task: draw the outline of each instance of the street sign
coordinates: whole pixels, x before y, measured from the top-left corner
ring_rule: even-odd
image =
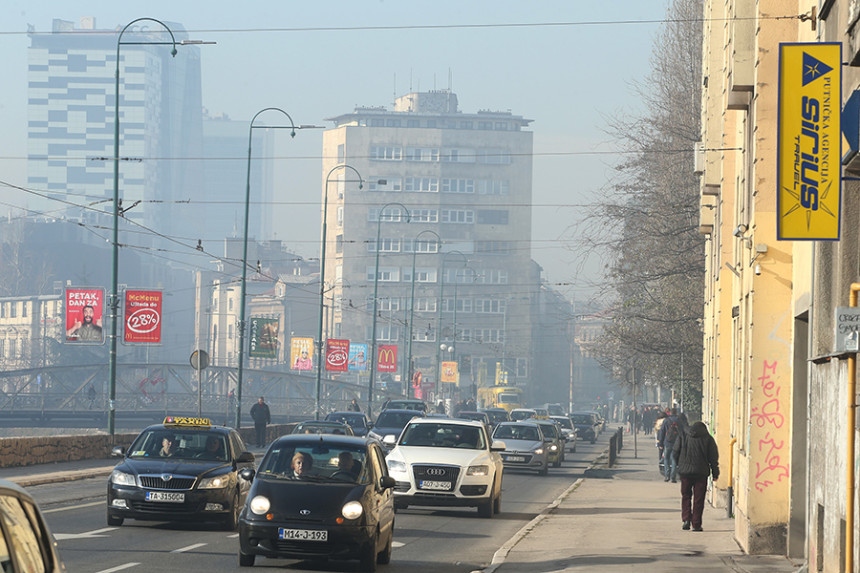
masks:
[[[834,353],[854,352],[858,352],[858,337],[860,337],[860,307],[836,307],[835,312],[835,322],[836,326],[834,340]]]

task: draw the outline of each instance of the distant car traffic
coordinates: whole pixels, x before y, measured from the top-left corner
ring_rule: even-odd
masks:
[[[393,479],[389,476],[380,444],[373,439],[332,435],[292,435],[279,437],[270,446],[257,471],[251,468],[242,471],[243,479],[252,480],[248,501],[239,519],[239,566],[254,566],[257,557],[307,559],[359,559],[361,571],[375,571],[377,564],[387,564],[391,558],[394,529]]]
[[[457,419],[415,418],[407,424],[395,446],[386,459],[391,476],[395,478],[395,507],[405,508],[410,505],[460,507],[477,507],[480,517],[490,518],[501,509],[503,465],[499,452],[504,449],[504,444],[491,442],[484,423]]]
[[[559,416],[565,416],[567,412],[561,404],[557,403],[548,403],[543,406],[547,411],[550,417]]]
[[[5,480],[0,480],[0,572],[28,572],[59,573],[64,572],[65,568],[58,553],[57,544],[38,505],[29,493],[15,483]]]
[[[506,409],[500,408],[489,408],[482,410],[489,417],[490,423],[493,428],[501,422],[511,420],[510,415]]]
[[[121,526],[125,519],[167,521],[220,521],[227,530],[234,530],[250,484],[238,476],[241,470],[248,467],[253,468],[255,459],[235,429],[212,425],[208,419],[176,417],[166,417],[164,423],[147,427],[137,436],[127,450],[119,445],[113,448],[112,455],[123,458],[114,469],[108,481],[107,494],[107,523],[111,526]]]
[[[346,411],[344,412],[333,412],[328,414],[324,420],[344,423],[350,426],[355,436],[364,437],[373,425],[365,414],[360,412]]]
[[[390,400],[385,404],[384,409],[393,409],[416,410],[426,413],[428,409],[427,405],[424,401],[416,399],[393,399],[395,400]]]
[[[510,411],[510,419],[513,421],[519,421],[523,420],[537,417],[537,413],[535,409],[527,408],[517,408]]]
[[[563,437],[558,423],[550,419],[535,419],[534,421],[541,427],[547,447],[549,462],[555,467],[560,467],[565,458],[565,441]]]
[[[455,418],[469,420],[478,421],[484,424],[488,434],[491,430],[491,426],[490,421],[488,416],[485,412],[465,411],[461,411],[456,414]]]
[[[575,453],[576,451],[577,435],[577,431],[568,415],[564,415],[562,416],[551,416],[551,419],[559,424],[561,431],[566,442],[566,446],[568,450]]]
[[[297,424],[293,427],[292,434],[336,434],[352,436],[354,435],[352,428],[347,423],[332,421],[323,421],[314,420],[310,421],[304,421]]]
[[[593,445],[596,441],[599,429],[599,422],[593,412],[572,412],[570,417],[581,439],[590,441]]]
[[[403,429],[409,421],[416,417],[424,417],[424,413],[416,410],[392,409],[388,409],[380,412],[368,436],[383,442],[386,436],[392,435],[395,440],[399,437]],[[385,450],[390,450],[393,446],[384,443]]]
[[[549,459],[546,444],[540,426],[533,421],[513,422],[501,422],[495,429],[493,436],[493,441],[502,441],[505,445],[505,450],[500,454],[505,468],[514,469],[524,469],[536,471],[543,476],[548,475]]]

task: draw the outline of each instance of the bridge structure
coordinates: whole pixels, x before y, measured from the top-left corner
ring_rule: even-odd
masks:
[[[134,429],[160,421],[167,415],[201,415],[218,424],[231,425],[235,422],[235,397],[229,390],[237,388],[237,368],[211,366],[198,373],[187,364],[157,363],[117,364],[115,415],[117,428]],[[0,427],[57,427],[106,428],[108,408],[108,364],[52,366],[4,371],[0,372]],[[243,372],[243,393],[242,416],[243,424],[252,425],[249,410],[259,396],[264,396],[272,414],[273,422],[282,423],[313,418],[316,398],[316,376],[273,370],[246,368]],[[320,394],[320,417],[331,411],[344,410],[354,397],[361,404],[367,403],[368,384],[322,378]],[[375,390],[373,402],[375,407],[387,398],[400,397],[400,393]]]

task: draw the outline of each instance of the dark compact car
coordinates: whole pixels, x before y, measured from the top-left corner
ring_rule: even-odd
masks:
[[[127,450],[121,446],[114,447],[111,455],[123,457],[114,469],[109,479],[107,491],[107,524],[120,527],[125,519],[168,521],[221,521],[226,529],[234,530],[251,483],[239,477],[239,472],[246,468],[253,468],[255,459],[235,429],[212,425],[207,418],[166,417],[164,423],[147,427],[135,439]]]
[[[344,423],[350,426],[355,436],[365,436],[373,425],[364,413],[351,411],[341,411],[329,413],[324,420]]]
[[[594,413],[590,412],[572,412],[570,417],[577,431],[579,437],[593,444],[596,440],[600,423]]]
[[[0,572],[27,572],[34,571],[50,573],[64,573],[65,568],[58,555],[56,543],[36,502],[23,488],[10,481],[0,480]]]
[[[506,409],[500,408],[487,408],[482,411],[488,416],[491,425],[494,429],[499,423],[507,421],[511,421],[510,416]]]
[[[250,493],[239,520],[239,566],[253,566],[257,556],[299,559],[359,559],[361,571],[375,571],[377,564],[386,564],[390,561],[394,531],[394,479],[389,476],[381,445],[374,439],[331,435],[287,435],[277,439],[270,446],[257,471],[248,468],[241,473],[244,478],[252,481]]]
[[[354,435],[352,428],[347,423],[332,421],[316,421],[312,420],[300,422],[293,427],[292,434],[329,434]]]
[[[399,437],[403,429],[410,420],[417,416],[424,417],[424,413],[416,410],[394,409],[382,410],[378,416],[373,428],[367,436],[383,442],[387,435],[393,435],[395,440]],[[394,447],[393,445],[389,446],[385,446],[386,451]]]

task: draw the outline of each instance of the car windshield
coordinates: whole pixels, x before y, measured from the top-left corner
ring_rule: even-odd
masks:
[[[541,438],[537,427],[530,425],[500,425],[496,430],[494,434],[494,439],[506,439],[530,441],[539,441]]]
[[[479,428],[458,424],[440,422],[436,423],[411,423],[405,428],[399,443],[403,446],[434,447],[473,449],[485,449],[486,445],[483,431]]]
[[[553,424],[541,424],[541,427],[545,436],[554,438],[558,438],[558,428]]]
[[[503,421],[507,421],[508,417],[505,412],[493,411],[487,411],[486,413],[491,423],[494,423]]]
[[[390,401],[387,407],[389,409],[405,409],[426,412],[426,404],[422,402],[408,401]]]
[[[592,424],[593,420],[590,415],[580,414],[573,414],[572,418],[575,424]]]
[[[501,404],[515,404],[520,402],[520,398],[519,394],[513,393],[501,393],[498,397],[498,402]]]
[[[389,428],[403,428],[415,415],[413,412],[400,412],[384,411],[377,416],[376,427]]]
[[[535,411],[519,411],[515,410],[511,412],[511,420],[520,420],[529,418],[535,415]]]
[[[154,457],[159,458],[194,459],[208,461],[227,461],[227,454],[226,435],[210,431],[190,430],[179,428],[161,428],[148,430],[141,433],[128,450],[128,456],[132,458]]]
[[[257,472],[257,476],[270,478],[322,482],[342,482],[367,483],[366,458],[366,450],[362,448],[337,446],[330,446],[316,442],[302,443],[274,444],[263,459]]]
[[[347,424],[353,427],[363,428],[365,425],[363,416],[359,415],[339,414],[329,414],[326,418],[327,421],[333,421]]]
[[[292,433],[297,434],[346,434],[345,430],[342,426],[335,424],[324,424],[317,422],[313,422],[311,423],[299,423],[294,429]]]
[[[571,423],[569,418],[561,416],[557,417],[552,418],[557,422],[558,422],[560,426],[567,429],[571,429]]]
[[[457,415],[458,418],[483,422],[486,420],[484,414],[476,413],[462,412]]]

